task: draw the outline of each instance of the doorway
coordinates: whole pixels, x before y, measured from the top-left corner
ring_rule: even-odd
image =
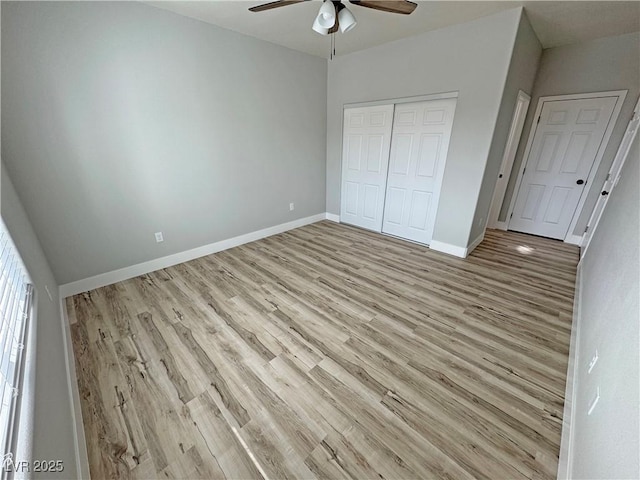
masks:
[[[553,97],[541,97],[525,153],[523,164],[518,179],[510,210],[508,229],[556,239],[566,240],[571,235],[598,166],[626,94],[627,91]]]
[[[597,227],[603,212],[608,202],[609,196],[616,186],[621,176],[621,171],[628,157],[631,146],[635,138],[640,125],[640,98],[639,98],[634,109],[633,115],[628,125],[609,172],[602,187],[601,191],[584,233],[580,252],[581,258],[585,255],[593,235]]]

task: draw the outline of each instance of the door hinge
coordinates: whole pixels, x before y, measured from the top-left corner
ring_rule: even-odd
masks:
[[[535,123],[539,124],[540,122],[541,117],[540,115],[537,119],[537,122]]]
[[[514,217],[513,216],[513,211],[510,215],[510,218]]]
[[[527,167],[523,168],[523,176],[526,171],[526,168]]]
[[[608,173],[606,178],[605,181],[609,181],[611,178],[611,173]]]
[[[585,228],[584,233],[587,233],[589,229],[589,225],[588,224]]]

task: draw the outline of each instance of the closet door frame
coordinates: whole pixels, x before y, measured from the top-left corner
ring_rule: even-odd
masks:
[[[347,103],[343,105],[343,109],[384,105],[397,105],[405,103],[415,103],[433,100],[453,98],[458,98],[460,92],[456,91],[447,92],[407,97],[383,99],[363,102]]]
[[[341,156],[344,151],[344,126],[345,110],[356,108],[377,106],[386,105],[392,105],[394,106],[407,103],[415,103],[443,99],[457,99],[459,95],[458,91],[447,92],[432,94],[417,96],[397,98],[385,99],[363,102],[343,104],[343,110],[341,130],[342,131],[340,148]],[[340,193],[341,197],[340,202],[342,212],[343,197],[345,193],[343,190],[344,174],[344,158],[341,158]],[[382,225],[380,225],[380,229],[375,231],[382,234]],[[391,136],[393,135],[393,123],[392,125]],[[386,183],[385,185],[385,195],[386,193]],[[338,220],[343,221],[340,217]],[[383,210],[384,213],[384,205]],[[437,219],[437,211],[436,216]]]

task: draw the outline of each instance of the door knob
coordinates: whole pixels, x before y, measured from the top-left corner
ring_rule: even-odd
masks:
[[[576,183],[579,185],[580,185],[584,184],[584,180],[582,179],[578,179]]]
[[[607,191],[602,191],[601,194],[602,196],[606,196],[610,193]]]

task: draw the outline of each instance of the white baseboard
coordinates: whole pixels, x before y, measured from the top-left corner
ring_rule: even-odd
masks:
[[[581,245],[583,240],[583,236],[574,235],[570,235],[565,238],[564,242],[580,246]]]
[[[337,223],[340,223],[340,216],[336,214],[328,213],[327,211],[326,215],[326,219]]]
[[[476,239],[472,241],[470,245],[466,248],[465,257],[469,255],[483,240],[484,239],[485,231],[483,231]]]
[[[580,308],[582,289],[581,267],[578,265],[576,277],[576,292],[575,292],[568,364],[564,406],[563,413],[563,420],[561,436],[561,443],[557,476],[557,480],[569,480],[572,476],[572,458],[574,414],[575,410],[573,407],[576,403],[575,392],[576,394],[577,367],[579,359],[578,347],[580,338],[581,312]]]
[[[83,292],[109,285],[181,263],[241,245],[326,219],[327,213],[318,214],[238,236],[167,256],[123,268],[65,284],[59,286],[60,298],[65,298]]]
[[[71,345],[72,342],[66,304],[63,297],[60,297],[60,311],[62,324],[63,344],[63,348],[65,356],[66,369],[71,406],[72,424],[73,431],[75,432],[74,439],[77,473],[77,479],[90,479],[90,474],[87,447],[82,416],[81,406],[75,366],[75,360]]]
[[[494,228],[497,229],[505,231],[507,231],[508,227],[508,222],[504,221],[497,221],[495,224]]]
[[[434,240],[429,244],[429,248],[440,252],[445,253],[461,258],[465,258],[481,243],[484,238],[485,231],[474,240],[466,247],[461,247],[443,242],[438,241]]]
[[[467,248],[454,245],[443,242],[432,240],[429,246],[430,249],[462,258],[465,258],[467,253]]]

